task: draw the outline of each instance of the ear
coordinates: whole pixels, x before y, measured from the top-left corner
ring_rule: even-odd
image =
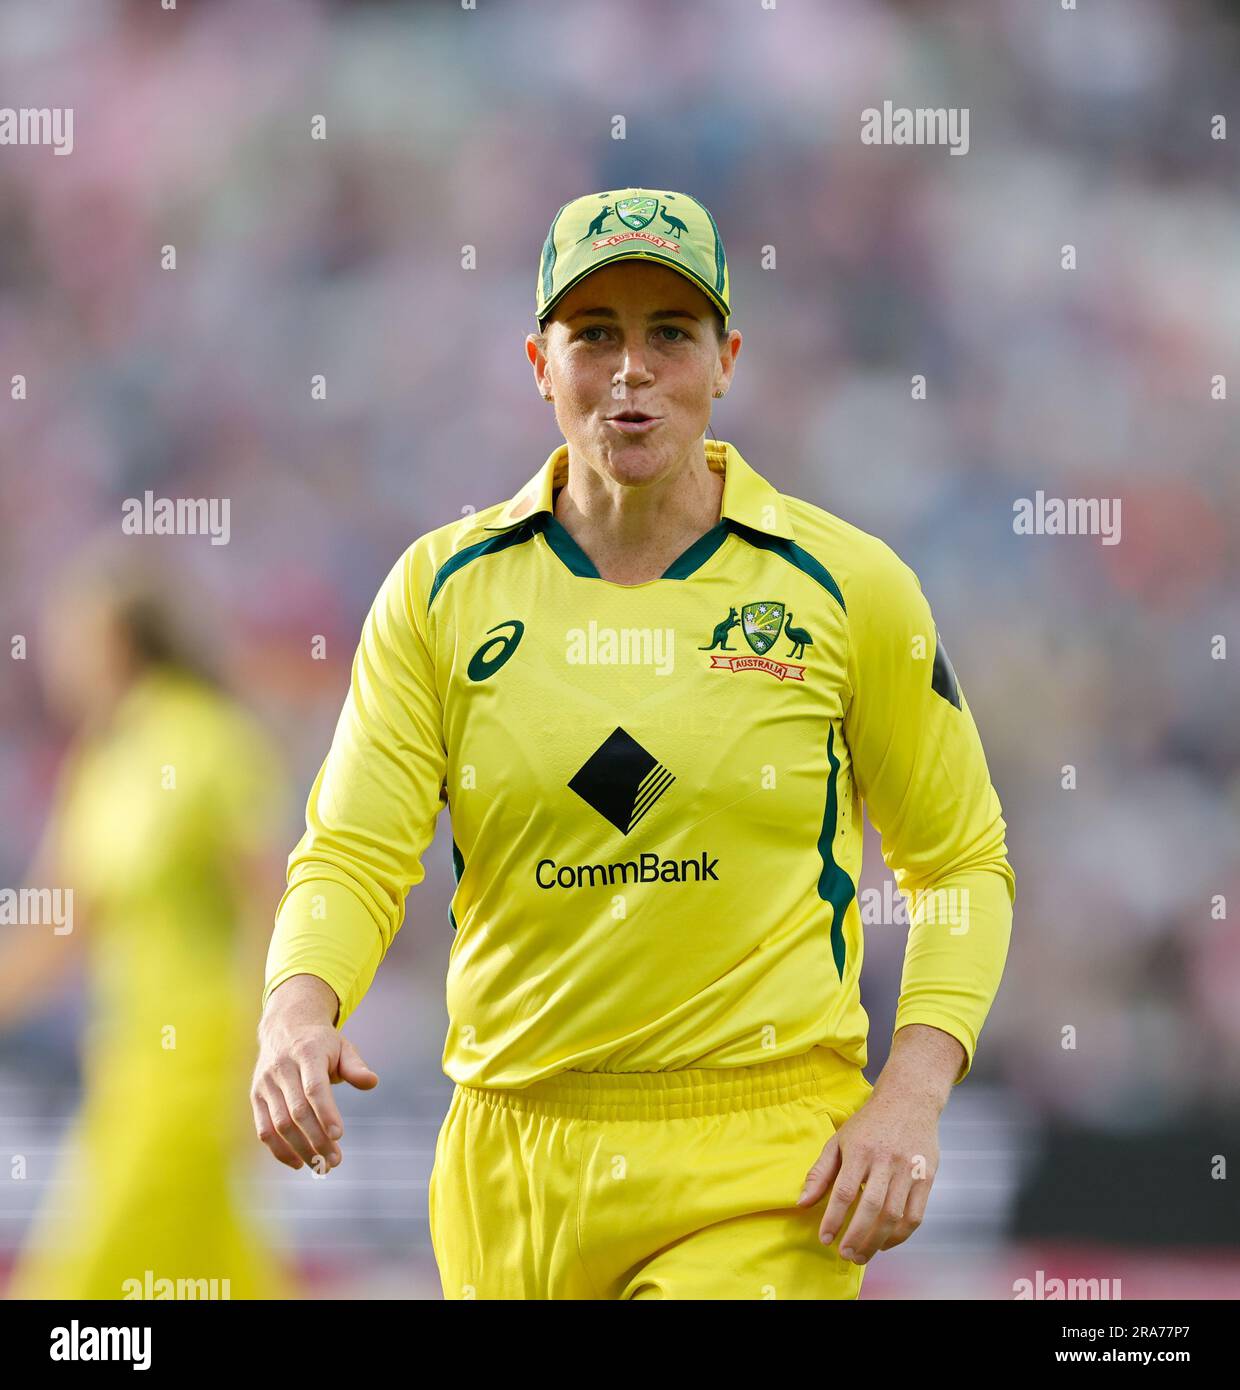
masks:
[[[550,383],[548,377],[548,365],[545,354],[545,335],[529,334],[526,339],[525,345],[527,357],[533,369],[536,385],[545,400],[551,400],[548,390]],[[542,379],[540,380],[539,362],[541,358],[542,364]]]

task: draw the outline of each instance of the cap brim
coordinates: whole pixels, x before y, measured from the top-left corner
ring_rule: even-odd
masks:
[[[688,280],[707,297],[724,318],[725,327],[730,316],[730,310],[717,293],[704,279],[686,267],[675,263],[666,257],[643,251],[635,251],[617,253],[597,265],[589,267],[580,272],[563,286],[548,303],[536,319],[541,332],[556,306],[569,291],[590,275],[620,261],[629,260],[644,260],[663,266]]]

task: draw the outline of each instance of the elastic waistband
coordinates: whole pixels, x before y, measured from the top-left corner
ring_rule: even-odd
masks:
[[[652,1119],[721,1114],[817,1097],[829,1102],[870,1090],[862,1069],[827,1047],[816,1046],[806,1053],[759,1064],[729,1068],[689,1068],[652,1072],[605,1072],[565,1071],[518,1089],[483,1088],[458,1084],[458,1090],[472,1103],[524,1112],[599,1120]]]

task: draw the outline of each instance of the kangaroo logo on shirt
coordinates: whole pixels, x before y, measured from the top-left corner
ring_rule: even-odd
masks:
[[[710,645],[698,649],[709,651],[718,647],[723,650],[733,650],[728,644],[728,636],[732,628],[738,625],[739,621],[736,608],[731,606],[728,616],[715,625],[712,639]]]
[[[739,618],[735,607],[731,608],[727,617],[716,625],[710,644],[698,649],[710,652],[735,650],[729,644],[729,633],[738,625],[755,656],[711,656],[711,669],[724,669],[735,672],[750,670],[764,670],[781,680],[804,680],[805,666],[773,659],[767,655],[783,635],[791,645],[787,655],[793,657],[803,657],[806,647],[813,644],[812,636],[804,628],[793,626],[791,614],[782,602],[767,600],[747,603],[742,606]]]

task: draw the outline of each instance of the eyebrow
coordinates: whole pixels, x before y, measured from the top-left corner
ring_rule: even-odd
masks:
[[[649,321],[674,318],[682,318],[698,323],[698,316],[682,309],[665,309],[654,311],[647,316]],[[580,309],[567,316],[568,321],[585,316],[596,316],[616,320],[618,316],[613,309],[601,306],[592,308]]]

